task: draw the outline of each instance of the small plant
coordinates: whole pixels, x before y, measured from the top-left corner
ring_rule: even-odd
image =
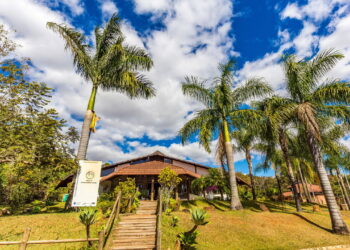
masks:
[[[185,233],[181,233],[177,236],[180,244],[180,248],[183,250],[191,250],[195,249],[195,247],[194,245],[198,244],[196,241],[196,240],[198,233],[199,232],[194,232],[190,233],[188,232],[183,232]]]
[[[174,211],[178,211],[179,209],[181,204],[180,200],[175,200],[177,199],[170,198],[169,203],[169,208],[171,208],[173,212]]]
[[[170,223],[171,227],[177,227],[179,220],[180,219],[176,216],[173,216],[171,219]]]
[[[172,211],[173,210],[169,208],[165,210],[165,214],[168,216],[170,216]]]
[[[188,232],[183,232],[177,235],[178,240],[180,244],[180,246],[182,250],[186,250],[195,249],[194,245],[197,244],[196,239],[196,238],[198,234],[197,230],[198,226],[202,226],[208,224],[206,211],[202,209],[193,209],[195,210],[191,210],[191,219],[194,224],[194,225],[191,230],[187,231]]]
[[[88,208],[84,208],[86,209],[82,209],[79,215],[80,222],[84,225],[85,225],[86,231],[86,235],[88,240],[90,237],[90,226],[96,222],[96,217],[97,211],[96,209]],[[92,246],[92,242],[88,241],[88,247],[90,247]]]

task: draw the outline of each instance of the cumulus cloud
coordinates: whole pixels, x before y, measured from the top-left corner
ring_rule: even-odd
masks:
[[[102,13],[102,14],[104,18],[108,18],[115,13],[118,13],[118,11],[117,7],[113,1],[109,0],[105,0],[101,1],[101,6],[100,6]]]
[[[152,152],[158,149],[181,158],[191,158],[199,162],[209,162],[214,159],[195,143],[184,146],[174,143],[168,147],[160,146],[152,146],[142,143],[139,139],[145,136],[153,140],[172,139],[176,137],[178,131],[187,119],[187,114],[199,108],[199,104],[181,94],[180,81],[187,75],[192,74],[206,78],[214,76],[217,72],[216,68],[218,63],[226,60],[232,48],[232,39],[228,34],[231,28],[232,2],[228,0],[216,0],[194,1],[179,0],[173,1],[152,1],[151,7],[146,7],[145,2],[135,0],[135,5],[138,12],[148,12],[155,16],[158,8],[163,9],[165,14],[163,19],[164,29],[149,32],[142,38],[128,22],[124,22],[122,28],[128,43],[147,48],[154,61],[154,67],[150,72],[146,73],[148,78],[152,80],[157,90],[157,96],[149,100],[130,100],[126,96],[116,93],[99,91],[97,95],[96,112],[102,119],[99,123],[97,133],[92,135],[89,149],[88,158],[115,161]],[[52,10],[41,1],[29,0],[15,0],[13,1],[0,1],[0,21],[18,31],[15,40],[23,45],[17,52],[22,56],[30,57],[38,70],[33,70],[30,75],[37,80],[45,82],[56,90],[54,94],[52,104],[69,123],[80,129],[81,123],[76,117],[82,118],[92,86],[75,73],[70,54],[64,50],[64,43],[59,36],[46,28],[46,22],[70,23],[65,14]],[[116,7],[112,2],[104,1],[101,6],[101,12],[106,15],[115,11]],[[81,13],[79,9],[80,1],[74,0],[67,0],[63,3],[71,6],[77,15]],[[126,137],[137,141],[127,146]],[[122,152],[128,146],[130,150]]]

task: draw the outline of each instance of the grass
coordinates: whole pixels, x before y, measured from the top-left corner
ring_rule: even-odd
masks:
[[[325,246],[350,244],[350,237],[337,235],[331,233],[331,224],[328,212],[326,208],[321,208],[320,212],[313,212],[311,205],[303,206],[303,212],[298,215],[294,213],[295,209],[290,204],[286,203],[282,206],[279,202],[264,202],[271,212],[262,212],[257,203],[251,202],[244,203],[245,210],[239,211],[228,211],[229,203],[218,201],[210,202],[202,200],[197,201],[183,202],[180,209],[181,212],[173,212],[173,216],[178,216],[180,220],[179,226],[173,229],[170,225],[171,216],[163,216],[162,227],[162,249],[174,249],[177,233],[189,230],[193,225],[190,220],[190,213],[181,211],[184,209],[190,209],[196,207],[210,207],[208,213],[210,223],[199,228],[199,235],[197,239],[198,244],[197,249],[251,249],[296,249]],[[350,211],[343,212],[343,218],[350,227]]]
[[[20,241],[24,232],[25,228],[29,227],[31,228],[31,232],[29,240],[45,240],[68,239],[86,238],[84,225],[81,224],[79,220],[79,212],[55,213],[46,213],[27,215],[13,215],[0,217],[0,241]],[[65,249],[86,249],[86,243],[71,243],[67,244],[59,243],[61,244],[39,245],[29,245],[26,249],[48,249],[52,250]],[[107,221],[99,215],[96,223],[91,226],[91,237],[98,238],[98,232]],[[18,249],[18,245],[13,245],[11,246],[1,246],[1,249]]]

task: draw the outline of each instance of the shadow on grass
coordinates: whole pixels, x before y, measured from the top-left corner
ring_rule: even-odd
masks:
[[[302,219],[312,225],[316,227],[324,230],[328,232],[332,233],[332,230],[329,229],[319,225],[312,221],[300,214],[296,213],[291,213],[298,217]]]
[[[182,201],[181,204],[182,206],[189,209],[193,206],[197,206],[196,201],[197,200],[190,200],[188,201]]]
[[[225,203],[225,205],[220,204],[220,206],[217,204],[219,202],[215,201],[207,200],[203,200],[203,202],[207,203],[207,204],[212,206],[216,209],[220,211],[225,211],[227,210],[222,208],[219,206],[227,207]]]

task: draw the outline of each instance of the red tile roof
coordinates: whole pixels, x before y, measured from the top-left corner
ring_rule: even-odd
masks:
[[[181,167],[173,165],[169,163],[166,163],[158,161],[151,161],[149,162],[140,163],[133,165],[125,165],[127,166],[117,168],[116,172],[114,172],[106,176],[102,177],[100,181],[102,182],[114,177],[114,176],[125,175],[159,175],[162,170],[166,167],[171,167],[169,168],[173,170],[179,175],[188,175],[192,176],[198,179],[201,175],[198,174],[187,170]]]

